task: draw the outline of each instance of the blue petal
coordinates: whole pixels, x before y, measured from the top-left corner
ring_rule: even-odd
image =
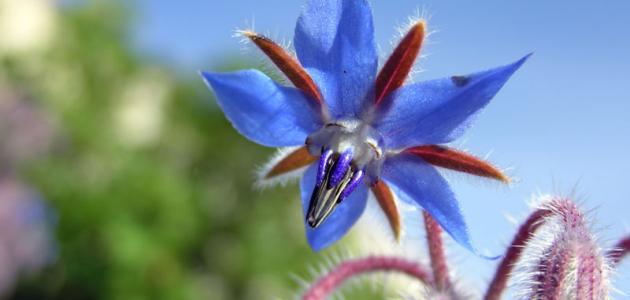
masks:
[[[254,142],[267,146],[274,147],[303,145],[307,136],[321,127],[321,119],[315,103],[304,96],[302,92],[294,88],[281,86],[264,74],[256,70],[247,70],[231,73],[216,73],[202,72],[201,74],[206,82],[214,91],[219,105],[234,127],[243,135]]]
[[[481,111],[515,71],[525,62],[529,54],[514,63],[486,71],[472,74],[467,76],[457,76],[407,85],[392,93],[380,108],[374,126],[384,136],[386,149],[400,149],[418,145],[437,144],[448,143],[462,135],[471,124],[476,114]]]
[[[466,225],[457,201],[447,182],[443,178],[434,167],[428,164],[420,158],[409,154],[400,154],[387,159],[385,163],[381,174],[383,179],[388,183],[399,199],[409,203],[414,203],[420,206],[431,214],[434,219],[461,245],[478,255],[479,253],[472,244]]]
[[[367,188],[365,184],[360,184],[353,193],[340,204],[336,208],[332,213],[318,228],[314,229],[305,223],[307,239],[311,247],[315,251],[319,251],[333,244],[345,235],[363,213],[365,209],[367,201]],[[301,194],[303,211],[305,220],[312,192],[315,186],[315,182],[317,171],[317,164],[311,164],[303,176],[301,182]]]
[[[298,57],[301,63],[309,72],[313,79],[318,85],[330,110],[332,117],[337,119],[359,116],[365,104],[373,100],[373,86],[375,79],[378,62],[374,33],[371,10],[366,0],[345,1],[341,0],[309,0],[299,19],[295,31],[294,43]]]

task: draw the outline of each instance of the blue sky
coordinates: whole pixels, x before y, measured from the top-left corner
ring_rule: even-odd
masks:
[[[431,16],[428,29],[436,31],[422,52],[427,55],[420,64],[425,71],[415,77],[419,80],[472,72],[508,63],[530,52],[535,54],[512,78],[480,117],[474,128],[456,145],[482,156],[489,153],[491,162],[511,169],[508,173],[518,179],[510,188],[456,175],[451,177],[476,243],[492,253],[500,253],[514,231],[504,214],[516,216],[520,220],[528,210],[526,202],[536,193],[557,193],[563,195],[575,195],[582,207],[591,212],[598,222],[595,228],[605,245],[611,245],[615,238],[630,232],[629,212],[630,204],[630,160],[628,156],[630,145],[630,2],[625,0],[605,1],[598,5],[591,1],[437,1],[401,0],[395,1],[372,0],[377,40],[385,54],[391,49],[390,42],[397,33],[395,26],[402,24],[419,9]],[[245,55],[238,40],[231,37],[234,29],[248,27],[254,19],[255,28],[276,38],[290,40],[302,1],[256,0],[204,1],[159,1],[139,0],[134,41],[140,50],[177,66],[183,74],[211,68],[213,60],[228,55]],[[617,280],[617,287],[630,294],[630,262],[622,265]],[[489,263],[472,258],[469,268]]]

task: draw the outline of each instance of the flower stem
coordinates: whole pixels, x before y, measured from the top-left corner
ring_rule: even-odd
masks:
[[[538,209],[531,214],[526,221],[522,224],[505,254],[497,270],[493,279],[488,288],[484,297],[485,300],[496,300],[500,299],[510,277],[512,269],[520,257],[529,239],[538,228],[543,224],[543,220],[553,212],[548,209]]]
[[[342,284],[349,278],[366,273],[382,271],[404,273],[428,285],[432,285],[433,281],[432,277],[423,266],[417,263],[403,258],[384,256],[368,256],[369,257],[344,262],[316,281],[302,297],[303,300],[321,300],[325,299],[330,295]]]
[[[424,223],[427,237],[427,241],[431,262],[431,266],[437,289],[443,291],[450,287],[450,283],[447,264],[443,244],[441,233],[442,231],[439,224],[432,218],[428,212],[423,211]]]

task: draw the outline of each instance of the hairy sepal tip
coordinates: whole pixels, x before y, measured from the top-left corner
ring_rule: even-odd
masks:
[[[285,49],[269,38],[263,35],[250,30],[240,30],[236,33],[247,38],[257,46],[278,68],[293,84],[297,88],[307,95],[313,100],[320,104],[323,102],[323,98],[317,86],[306,70],[302,66],[296,58]]]
[[[264,178],[269,179],[282,174],[293,171],[306,166],[316,161],[316,157],[311,155],[305,147],[301,147],[291,152],[285,157],[278,162],[265,174]]]
[[[435,166],[453,170],[496,180],[507,184],[511,184],[511,179],[507,176],[499,169],[488,162],[462,151],[440,145],[427,145],[423,146],[419,146],[406,149],[405,152],[418,156],[425,160],[426,162]]]
[[[425,35],[425,20],[420,20],[410,27],[409,31],[405,34],[390,56],[377,76],[375,87],[375,104],[378,105],[385,99],[388,94],[402,86],[408,76],[419,53],[423,43]]]
[[[279,148],[270,160],[256,171],[256,181],[255,186],[262,189],[277,184],[283,185],[289,181],[299,178],[307,166],[316,160],[316,157],[312,156],[306,151],[305,147],[287,147],[285,148]]]

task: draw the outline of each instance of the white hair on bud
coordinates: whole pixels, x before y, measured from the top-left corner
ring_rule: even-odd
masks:
[[[601,268],[601,284],[595,288],[601,288],[600,292],[605,293],[610,285],[609,281],[610,265],[603,255],[603,250],[598,246],[599,238],[592,233],[592,219],[587,216],[591,213],[583,213],[573,201],[569,200],[574,197],[539,195],[530,201],[535,209],[548,209],[554,213],[547,217],[544,222],[529,239],[519,261],[513,271],[512,286],[518,299],[529,299],[538,291],[534,290],[540,285],[536,278],[540,271],[540,264],[542,260],[553,245],[567,249],[571,256],[568,262],[567,273],[562,279],[562,299],[576,299],[578,276],[578,267],[581,263],[580,258],[589,253],[593,255],[594,268]],[[561,220],[566,217],[570,223]],[[607,297],[603,294],[598,296]]]
[[[538,274],[538,270],[540,259],[544,255],[546,250],[551,246],[556,237],[555,233],[557,229],[547,229],[550,228],[557,228],[553,225],[545,224],[540,227],[535,234],[531,236],[524,247],[525,247],[511,274],[511,279],[509,282],[509,288],[514,290],[514,295],[516,299],[527,299],[533,292],[532,287],[536,286],[537,282],[533,279]]]
[[[538,229],[534,235],[530,236],[520,257],[510,275],[509,288],[515,291],[514,298],[521,299],[525,299],[534,292],[530,288],[534,286],[538,283],[532,280],[537,273],[540,258],[544,253],[552,244],[555,238],[555,234],[558,230],[557,224],[544,224]],[[543,194],[537,191],[530,199],[527,204],[534,210],[540,208],[546,203],[555,198],[548,194]],[[529,216],[526,216],[521,219],[524,220]]]
[[[279,184],[284,187],[288,182],[299,179],[306,169],[306,167],[299,168],[295,170],[284,173],[270,178],[266,178],[266,176],[272,168],[294,151],[300,147],[286,147],[284,148],[279,148],[270,160],[261,167],[257,168],[256,173],[255,187],[260,189],[264,189],[273,185]]]

